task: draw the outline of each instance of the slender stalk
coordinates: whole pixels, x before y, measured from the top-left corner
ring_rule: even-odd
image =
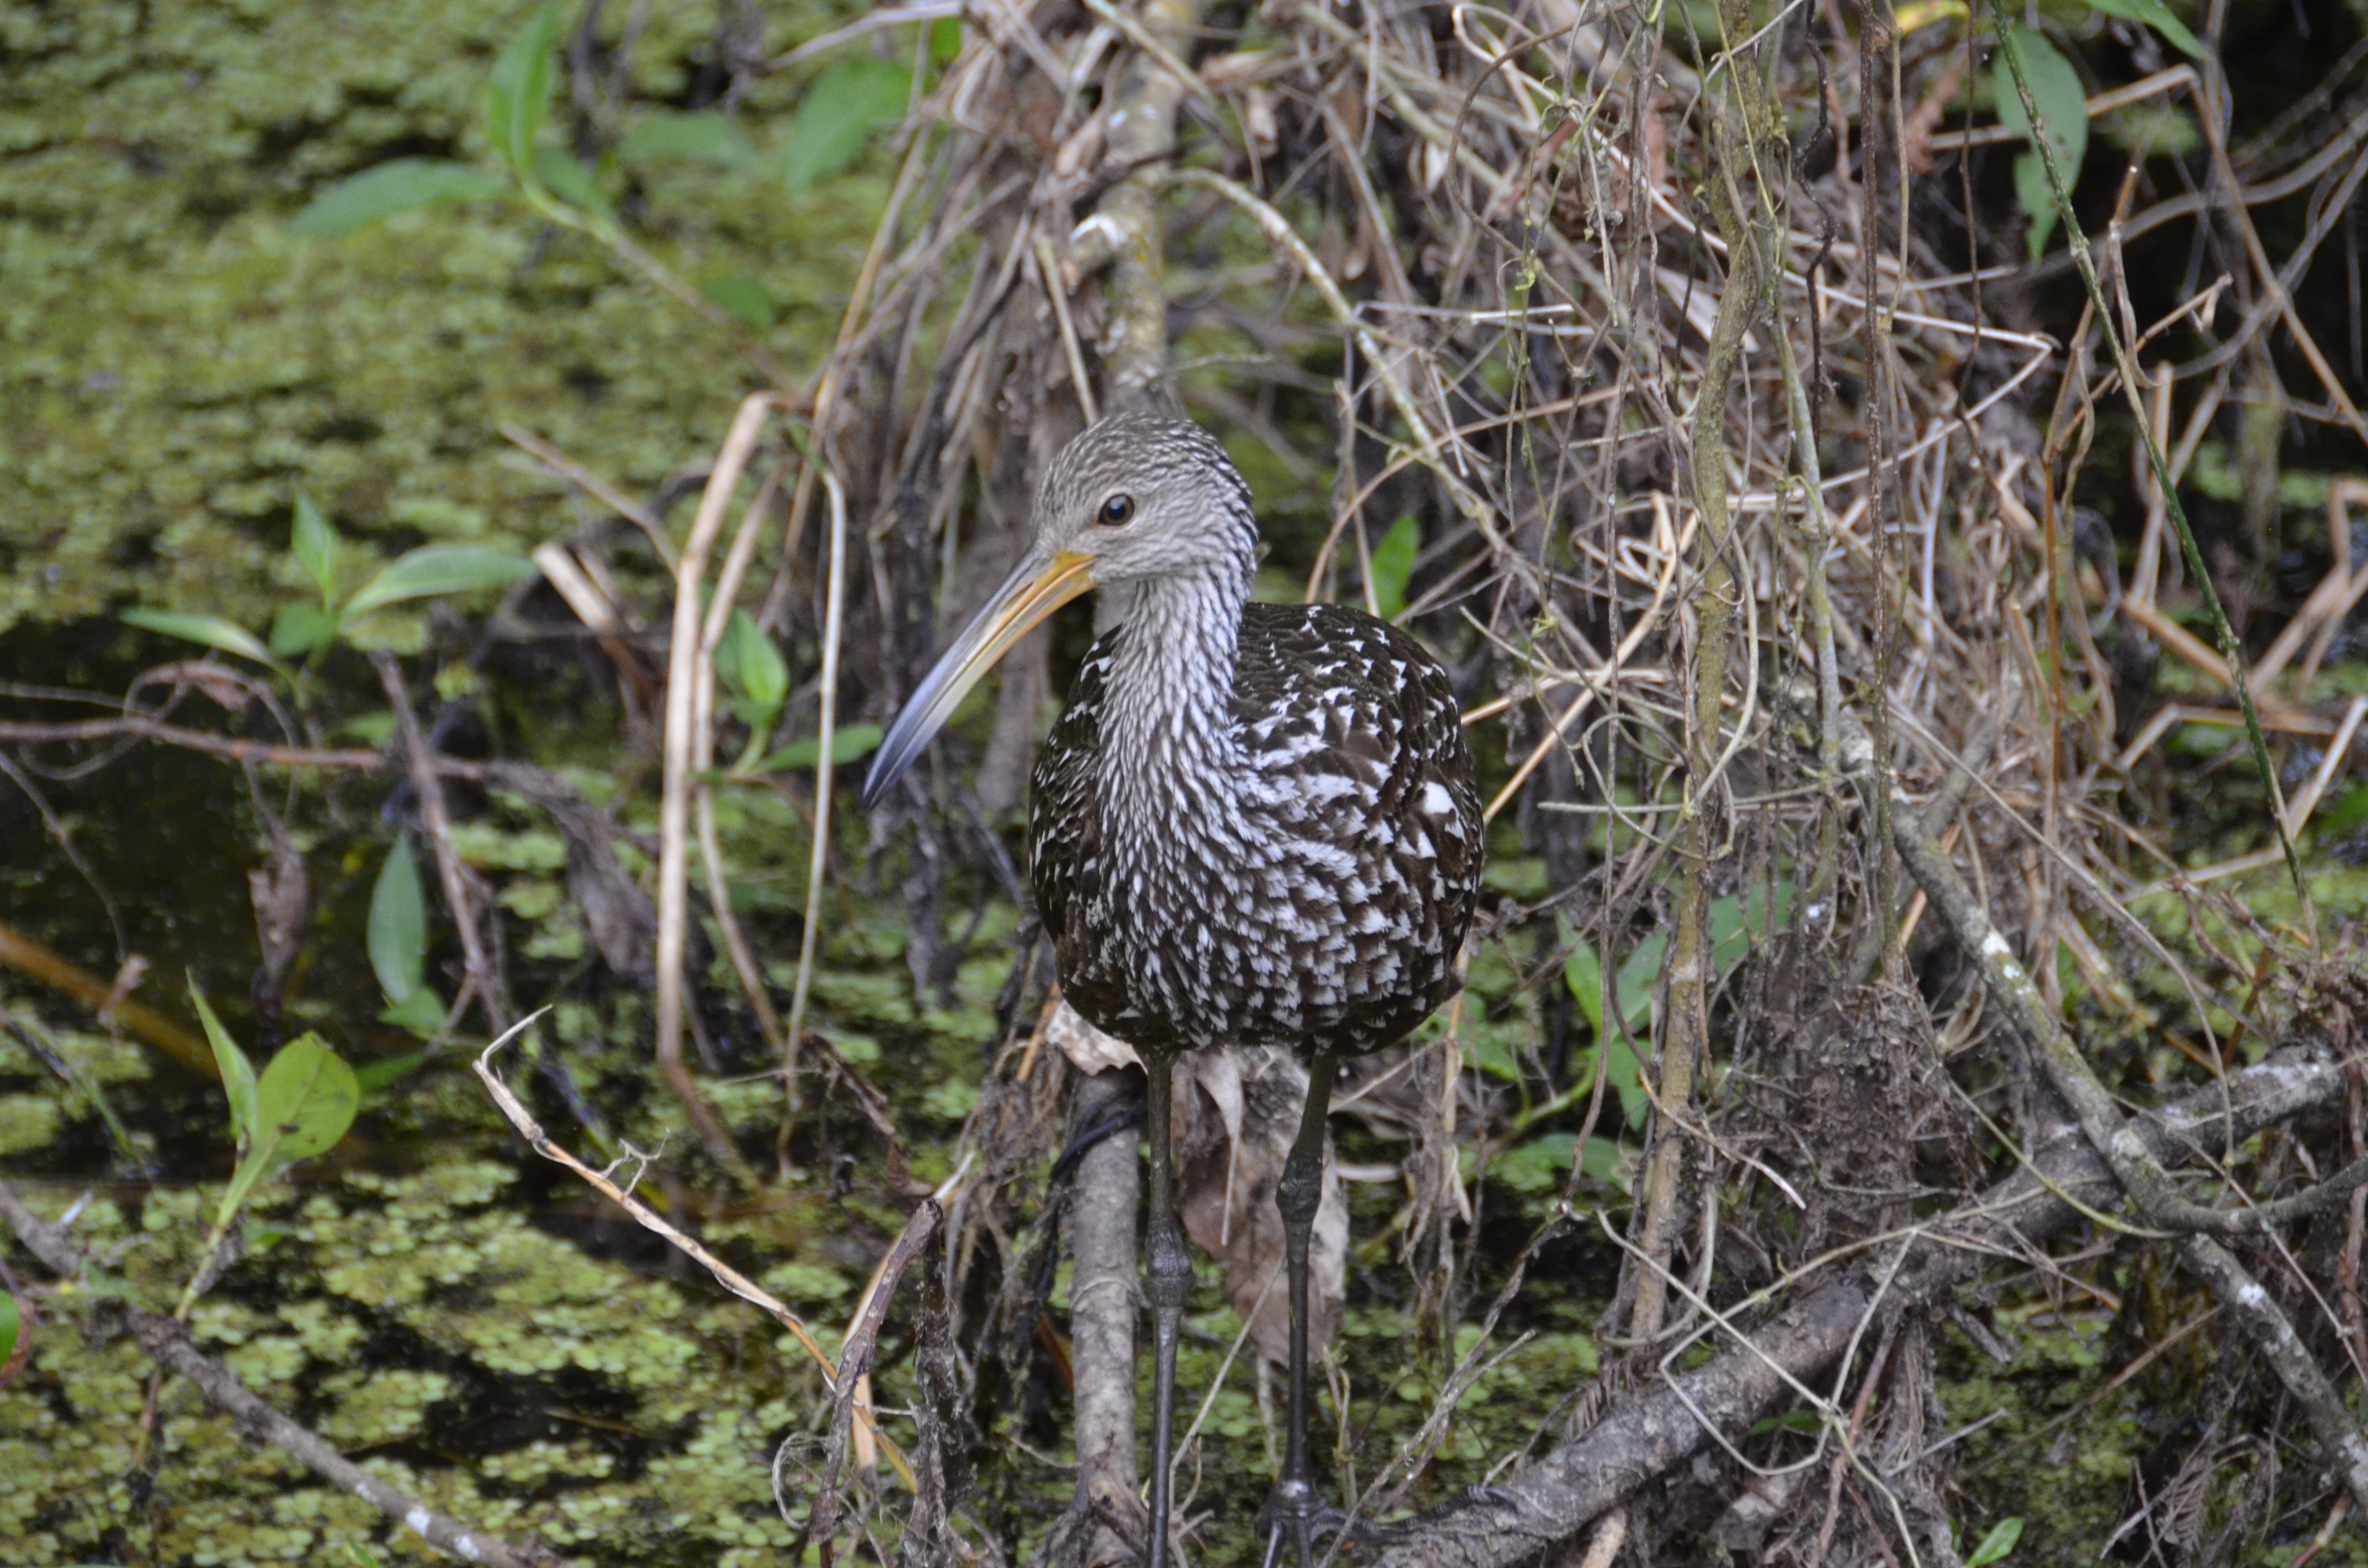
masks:
[[[1679,844],[1680,861],[1676,928],[1666,957],[1667,1006],[1658,1056],[1656,1137],[1647,1160],[1642,1192],[1643,1221],[1636,1244],[1649,1264],[1639,1271],[1627,1326],[1631,1338],[1650,1340],[1660,1332],[1666,1302],[1668,1260],[1674,1241],[1685,1141],[1674,1126],[1685,1111],[1707,1047],[1708,983],[1706,869],[1714,852],[1715,772],[1722,752],[1719,723],[1727,675],[1736,592],[1725,423],[1728,391],[1745,336],[1761,301],[1754,247],[1742,242],[1743,214],[1731,199],[1716,204],[1729,242],[1730,269],[1711,336],[1691,429],[1691,481],[1700,525],[1701,573],[1690,600],[1698,630],[1693,688],[1686,736],[1688,775]],[[1721,158],[1731,163],[1742,133],[1733,109],[1717,117]],[[1729,17],[1730,35],[1743,33],[1742,17]]]
[[[799,1052],[816,958],[827,864],[834,782],[833,755],[835,744],[839,657],[843,634],[846,537],[845,494],[837,476],[825,468],[821,474],[828,497],[830,525],[822,662],[814,835],[799,963],[782,1048],[785,1107],[780,1149],[784,1159],[791,1123],[798,1109]]]
[[[781,1028],[761,972],[732,905],[731,892],[716,826],[713,786],[706,780],[713,767],[715,657],[728,628],[741,585],[761,536],[760,522],[777,491],[782,471],[777,464],[767,475],[737,527],[702,624],[696,668],[698,686],[693,728],[694,822],[712,910],[727,955],[768,1051],[778,1055],[781,1050]],[[759,733],[751,737],[752,747],[764,739]]]
[[[656,1063],[710,1154],[741,1179],[754,1181],[718,1116],[689,1072],[682,1056],[685,964],[689,919],[687,883],[690,803],[695,766],[702,609],[700,590],[709,554],[721,531],[726,508],[768,415],[781,401],[777,394],[758,392],[743,400],[708,482],[677,568],[675,603],[669,644],[664,744],[664,779],[659,826],[660,854],[655,1021]]]

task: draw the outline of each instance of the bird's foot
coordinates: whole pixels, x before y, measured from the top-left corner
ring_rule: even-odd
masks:
[[[1287,1478],[1276,1484],[1259,1513],[1256,1527],[1265,1541],[1263,1568],[1280,1568],[1284,1542],[1288,1540],[1295,1549],[1297,1568],[1316,1568],[1315,1544],[1321,1539],[1339,1534],[1346,1522],[1346,1514],[1326,1503],[1310,1482]]]

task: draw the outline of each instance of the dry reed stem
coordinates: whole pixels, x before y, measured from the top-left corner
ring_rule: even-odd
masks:
[[[706,1269],[724,1290],[768,1313],[794,1337],[834,1390],[837,1384],[837,1365],[798,1314],[649,1207],[602,1170],[594,1170],[555,1142],[490,1066],[494,1056],[550,1009],[539,1010],[495,1040],[473,1060],[473,1069],[507,1120],[536,1153],[564,1167],[623,1210],[629,1217]],[[913,1483],[910,1471],[898,1448],[875,1431],[873,1436],[908,1486]],[[608,1169],[630,1163],[635,1165],[634,1181],[654,1156],[629,1150]]]
[[[830,518],[821,678],[814,818],[800,952],[789,1022],[781,1044],[784,1083],[784,1120],[780,1141],[781,1157],[786,1160],[789,1128],[797,1112],[799,1054],[816,959],[826,872],[832,805],[839,655],[843,624],[847,517],[844,492],[836,475],[824,470]]]
[[[662,520],[596,473],[537,435],[515,424],[504,423],[497,427],[503,437],[527,452],[552,472],[634,524],[646,539],[659,561],[670,574],[676,569],[677,556]]]
[[[699,708],[702,680],[701,597],[708,557],[722,528],[726,510],[768,417],[785,402],[779,393],[758,392],[743,400],[712,469],[676,570],[673,619],[669,644],[659,831],[660,849],[655,1036],[656,1063],[712,1158],[748,1186],[757,1180],[683,1061],[682,1043],[686,956],[689,932],[688,854],[691,798],[699,752]]]
[[[777,465],[768,472],[743,516],[721,569],[701,630],[695,665],[697,682],[693,719],[694,827],[705,875],[709,904],[729,960],[769,1052],[779,1057],[783,1051],[782,1030],[762,973],[734,911],[716,824],[713,785],[707,780],[714,767],[714,721],[715,658],[735,608],[739,590],[761,535],[760,523],[778,487],[780,471]]]

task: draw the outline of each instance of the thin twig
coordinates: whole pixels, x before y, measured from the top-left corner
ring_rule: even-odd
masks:
[[[496,1034],[509,1027],[511,1021],[502,999],[507,994],[488,959],[468,873],[450,843],[451,825],[438,773],[429,762],[430,752],[406,689],[399,663],[391,653],[373,651],[371,663],[396,719],[425,834],[438,869],[439,881],[461,941],[468,981]]]
[[[586,1165],[555,1142],[492,1069],[491,1059],[524,1028],[541,1017],[547,1008],[537,1012],[489,1044],[474,1060],[473,1069],[507,1120],[536,1153],[569,1170],[626,1212],[629,1217],[706,1269],[727,1291],[768,1312],[791,1335],[836,1388],[838,1366],[803,1321],[783,1303],[654,1210],[604,1173]],[[900,1451],[882,1436],[877,1438],[908,1484],[912,1481]],[[652,1159],[629,1153],[628,1158]]]

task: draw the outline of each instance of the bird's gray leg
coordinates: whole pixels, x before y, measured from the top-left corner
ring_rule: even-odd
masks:
[[[1168,1553],[1171,1456],[1176,1358],[1183,1313],[1193,1277],[1177,1210],[1173,1162],[1171,1104],[1173,1054],[1144,1052],[1146,1079],[1146,1130],[1151,1153],[1148,1233],[1146,1236],[1146,1291],[1152,1310],[1155,1377],[1148,1559],[1149,1568],[1166,1568]]]
[[[1314,1530],[1324,1508],[1314,1484],[1309,1456],[1309,1257],[1313,1221],[1320,1206],[1327,1108],[1338,1069],[1338,1059],[1329,1053],[1317,1056],[1313,1065],[1302,1124],[1277,1188],[1277,1203],[1285,1229],[1290,1312],[1288,1447],[1284,1469],[1263,1512],[1268,1534],[1264,1565],[1273,1568],[1286,1529],[1294,1541],[1302,1568],[1314,1568]]]

